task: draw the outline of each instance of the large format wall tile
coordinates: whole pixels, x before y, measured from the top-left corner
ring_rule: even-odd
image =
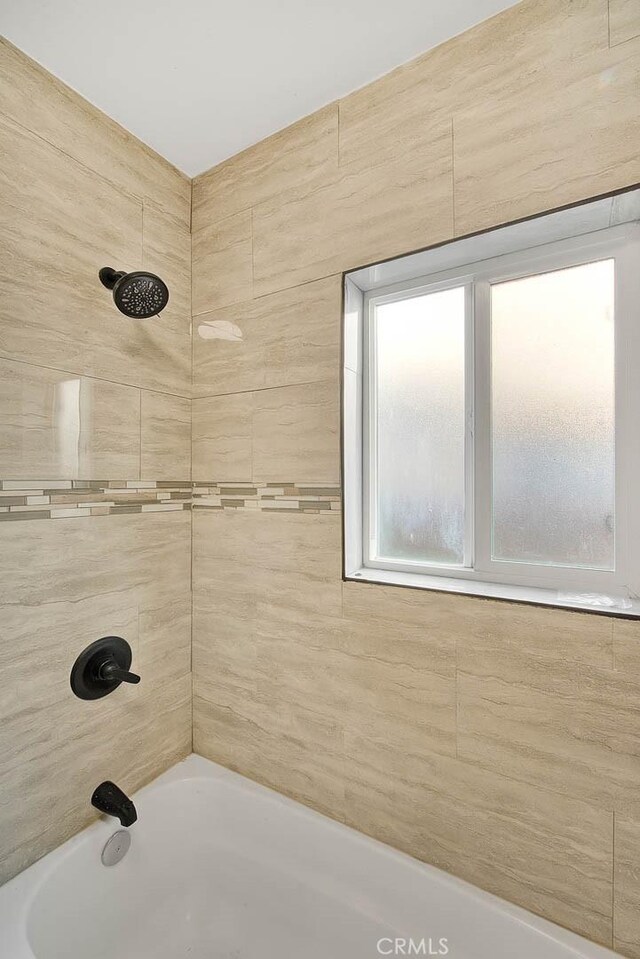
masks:
[[[273,199],[257,205],[253,212],[254,292],[259,296],[436,243],[453,236],[452,143],[451,123],[447,120],[432,126],[425,150],[383,164],[352,171],[347,167],[309,192],[294,186]]]
[[[89,643],[103,636],[116,635],[125,638],[133,649],[133,669],[139,667],[138,624],[138,597],[134,589],[118,593],[94,595],[80,600],[28,605],[3,605],[0,609],[3,636],[0,645],[0,668],[3,678],[3,691],[0,700],[0,723],[25,710],[41,710],[62,702],[72,703],[68,676],[76,658]]]
[[[458,665],[463,671],[469,658],[471,662],[479,650],[487,650],[487,655],[499,657],[524,652],[549,665],[572,663],[612,668],[614,623],[610,618],[596,615],[580,614],[565,610],[522,604],[515,604],[485,600],[470,600],[462,607],[452,608],[450,614],[455,617],[458,630]]]
[[[265,390],[253,394],[253,478],[259,482],[277,482],[289,477],[299,483],[338,484],[340,480],[339,434],[339,387],[335,379],[327,382]]]
[[[194,603],[198,601],[198,592],[219,587],[244,598],[250,590],[256,601],[266,601],[278,595],[280,605],[331,615],[339,615],[341,607],[341,539],[340,516],[335,514],[264,513],[260,511],[204,511],[193,513]]]
[[[133,480],[140,476],[140,391],[126,386],[17,362],[0,360],[0,469],[4,479],[96,479],[121,476]]]
[[[160,275],[169,288],[169,302],[161,314],[153,319],[153,324],[174,333],[181,334],[188,338],[191,331],[191,237],[188,224],[184,224],[181,219],[165,212],[147,200],[143,207],[143,238],[142,261],[140,267]]]
[[[339,367],[341,306],[341,280],[335,276],[270,295],[236,304],[199,316],[194,323],[194,397],[309,383],[334,377]]]
[[[449,757],[430,753],[415,735],[402,749],[381,739],[373,740],[347,730],[345,735],[346,783],[346,821],[406,851],[600,942],[611,944],[611,920],[613,820],[611,814],[593,808],[578,799],[571,799],[491,773]]]
[[[251,710],[251,720],[255,750],[253,758],[255,778],[267,785],[336,818],[342,818],[344,787],[343,771],[342,728],[336,717],[327,717],[305,709],[294,709],[285,701],[277,699],[262,700],[259,695]],[[240,708],[235,714],[240,717],[249,710]]]
[[[640,36],[640,7],[636,0],[609,0],[610,36],[611,45],[623,43],[633,38]]]
[[[194,744],[195,750],[334,816],[341,814],[344,788],[342,769],[342,732],[338,713],[340,692],[338,684],[340,637],[340,525],[338,515],[297,515],[251,512],[208,512],[194,512]]]
[[[613,640],[614,662],[615,669],[630,675],[640,676],[640,621],[616,619],[613,623]]]
[[[455,639],[461,634],[457,624],[457,617],[466,613],[472,616],[477,613],[480,602],[467,597],[429,591],[382,586],[361,583],[345,582],[343,586],[344,617],[364,621],[373,620],[385,622],[389,627],[398,623],[421,628],[431,634],[436,633],[442,637],[446,634]]]
[[[503,101],[505,97],[518,94],[524,98],[531,84],[554,68],[559,70],[581,55],[605,48],[607,44],[607,0],[529,0],[515,5],[340,100],[340,161],[342,165],[361,167],[388,160],[403,154],[408,156],[425,151],[434,120],[448,119],[471,100],[485,106]]]
[[[334,722],[320,720],[316,714],[298,714],[295,723],[283,711],[283,705],[245,700],[236,710],[196,697],[194,701],[194,748],[196,752],[269,786],[334,818],[342,819],[344,805],[343,764],[339,730]]]
[[[256,658],[257,644],[256,623],[257,601],[253,591],[238,584],[230,588],[222,586],[214,571],[214,577],[209,581],[200,580],[194,592],[193,613],[193,665],[194,695],[229,708],[237,707],[244,700],[252,700],[256,693]]]
[[[0,113],[29,129],[121,189],[143,198],[149,198],[178,217],[187,226],[190,221],[190,183],[187,177],[108,117],[4,39],[0,37]]]
[[[185,398],[162,393],[141,391],[140,428],[141,456],[140,477],[161,480],[190,480],[191,464],[191,401]]]
[[[193,400],[193,477],[195,481],[276,483],[281,482],[326,485],[338,484],[340,477],[339,450],[339,385],[333,381],[263,390],[254,392],[197,398]]]
[[[178,598],[149,588],[144,592],[138,620],[138,655],[137,662],[140,672],[148,681],[171,683],[175,677],[191,673],[191,597],[188,582]]]
[[[640,955],[640,819],[631,820],[616,816],[614,853],[615,871],[614,876],[615,892],[614,905],[613,948],[624,955],[637,959]]]
[[[197,750],[330,815],[341,818],[344,794],[342,693],[337,682],[341,667],[340,645],[334,646],[323,631],[321,643],[306,642],[310,637],[322,635],[319,623],[332,621],[308,609],[303,612],[286,605],[278,616],[270,602],[257,601],[258,609],[242,620],[239,610],[231,622],[223,602],[223,620],[219,620],[219,592],[211,597],[210,613],[201,619],[201,599],[196,599],[195,612],[201,643],[193,648],[198,680],[194,689],[194,742]],[[222,734],[213,740],[209,732],[217,726]],[[272,594],[259,589],[259,596]],[[309,622],[317,624],[314,631]]]
[[[195,691],[193,703],[193,747],[195,752],[257,781],[261,781],[258,754],[260,745],[257,735],[256,724],[244,713],[252,711],[252,701],[246,698],[237,709],[202,698]]]
[[[139,588],[156,596],[165,594],[167,602],[190,588],[190,514],[186,510],[167,513],[141,513],[95,517],[88,521],[65,519],[1,524],[0,533],[0,604],[36,605],[54,602],[72,602],[92,595]]]
[[[253,295],[252,211],[245,211],[206,225],[193,235],[192,242],[192,311],[195,315],[248,299]]]
[[[640,697],[640,675],[556,660],[552,668],[539,658],[513,648],[505,655],[504,651],[477,647],[475,652],[468,648],[459,660],[458,689],[458,757],[501,772],[514,778],[583,799],[601,808],[634,815],[640,811],[640,799],[637,785],[640,780],[640,742],[638,738],[638,704]]]
[[[427,632],[423,628],[399,623],[391,630],[388,624],[367,618],[344,620],[344,656],[337,683],[344,691],[346,706],[345,728],[369,738],[378,739],[401,750],[406,749],[411,742],[419,742],[422,748],[454,756],[456,752],[456,642],[451,635]]]
[[[288,715],[288,720],[294,723],[298,715],[315,714],[321,719],[343,728],[348,718],[349,699],[351,692],[349,681],[345,681],[350,664],[346,652],[348,641],[342,620],[330,607],[322,611],[301,610],[283,600],[277,595],[258,596],[254,632],[256,645],[254,674],[256,692],[260,699],[271,704],[272,709],[281,713],[280,723]]]
[[[108,265],[127,270],[140,269],[142,251],[142,201],[122,191],[33,134],[0,117],[4,150],[0,159],[0,181],[4,202],[4,222],[0,251],[5,266],[0,283],[0,356],[148,388],[184,393],[190,390],[189,337],[164,329],[154,321],[131,320],[120,313],[98,278],[99,268]]]
[[[293,183],[300,187],[311,188],[332,176],[337,167],[338,143],[338,104],[332,104],[269,137],[193,180],[193,229],[194,233],[213,222],[239,212],[279,194]]]
[[[252,403],[251,394],[240,393],[231,395],[194,399],[192,403],[193,427],[193,460],[192,467],[194,480],[242,482],[252,480]]]
[[[631,45],[622,45],[578,59],[571,67],[541,78],[527,93],[525,110],[521,90],[506,91],[502,99],[490,104],[473,101],[460,109],[454,118],[456,235],[463,235],[633,184],[640,179],[640,159],[637,146],[640,135],[640,118],[637,107],[640,84],[640,60]]]

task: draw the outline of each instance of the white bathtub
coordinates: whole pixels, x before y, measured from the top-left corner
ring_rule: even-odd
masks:
[[[113,820],[100,821],[0,888],[0,954],[3,959],[281,959],[375,959],[382,955],[447,955],[453,959],[602,959],[615,954],[357,833],[199,757],[191,756],[135,795],[140,820],[131,828],[132,842],[128,855],[117,865],[106,869],[99,858],[105,842],[119,825]]]

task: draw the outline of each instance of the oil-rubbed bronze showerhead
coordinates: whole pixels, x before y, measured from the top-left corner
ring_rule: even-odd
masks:
[[[165,283],[156,275],[143,271],[129,273],[119,272],[110,267],[104,267],[99,272],[99,277],[104,286],[112,290],[114,302],[120,311],[126,316],[137,319],[145,319],[158,315],[167,305],[169,298],[169,292]]]

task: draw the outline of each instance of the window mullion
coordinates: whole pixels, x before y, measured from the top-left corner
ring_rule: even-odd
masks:
[[[637,305],[640,300],[640,275],[636,269],[640,251],[640,231],[636,231],[635,239],[619,251],[616,260],[615,316],[616,360],[616,504],[615,530],[616,542],[616,578],[619,583],[628,587],[633,595],[640,594],[640,511],[637,494],[637,478],[640,473],[640,445],[637,441],[638,412],[640,408],[640,381],[636,373],[640,363],[640,329],[637,319]]]
[[[491,480],[490,379],[491,357],[490,312],[490,285],[486,280],[478,279],[474,285],[474,491],[474,569],[487,571],[491,564],[491,519],[492,503]]]
[[[375,314],[374,301],[365,297],[364,312],[363,349],[364,360],[363,369],[363,476],[364,480],[363,541],[363,555],[365,564],[370,561],[375,550],[374,544],[377,537],[375,504],[377,495],[376,411],[376,385]]]
[[[464,550],[464,567],[473,568],[475,553],[475,448],[475,322],[474,285],[471,281],[465,288],[465,458],[465,527]]]

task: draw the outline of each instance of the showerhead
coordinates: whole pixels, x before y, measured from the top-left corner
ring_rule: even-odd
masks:
[[[137,319],[145,319],[158,315],[166,306],[169,299],[169,291],[165,283],[156,275],[143,271],[129,273],[119,272],[110,267],[104,267],[99,272],[99,277],[104,286],[113,291],[113,298],[116,305],[121,312],[129,317]]]

